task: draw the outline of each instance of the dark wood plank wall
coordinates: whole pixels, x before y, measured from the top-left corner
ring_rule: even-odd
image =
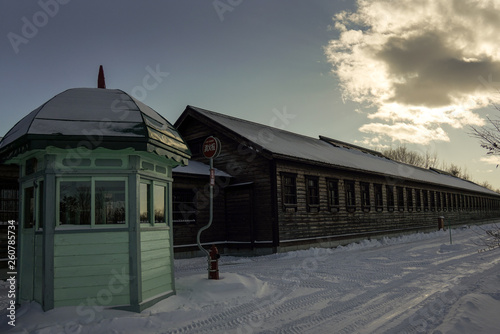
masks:
[[[195,223],[174,223],[173,228],[174,242],[174,246],[187,245],[196,244],[196,238],[198,230],[209,223],[209,190],[207,186],[209,183],[209,177],[191,177],[180,174],[174,175],[173,192],[181,190],[186,190],[191,193],[193,201],[193,206],[197,213]],[[226,240],[225,225],[225,200],[224,191],[214,191],[214,204],[213,221],[211,227],[202,233],[200,239],[202,243],[207,242],[217,242]],[[179,251],[178,246],[174,250]],[[194,249],[197,247],[190,247]]]
[[[203,156],[200,149],[204,139],[209,136],[216,136],[221,142],[222,149],[218,158],[214,160],[214,167],[228,173],[233,177],[230,183],[234,184],[252,182],[252,191],[255,197],[255,206],[252,212],[252,220],[254,224],[254,231],[253,235],[259,246],[262,242],[273,241],[273,222],[274,216],[272,210],[272,200],[276,197],[271,194],[271,183],[272,175],[269,160],[256,153],[256,151],[248,147],[245,142],[241,142],[234,136],[229,136],[226,131],[218,130],[207,122],[200,121],[189,116],[183,123],[179,130],[183,137],[187,142],[193,153],[192,160],[200,161],[204,163],[208,163],[208,159]],[[220,180],[221,187],[229,184],[226,180]],[[217,179],[216,185],[220,183]]]
[[[437,217],[443,216],[455,224],[500,216],[498,205],[499,197],[491,196],[428,184],[406,180],[332,168],[327,168],[281,160],[277,162],[276,176],[277,180],[277,193],[280,241],[331,236],[339,236],[353,234],[370,234],[378,232],[416,228],[424,226],[437,226]],[[289,173],[296,174],[297,192],[297,209],[283,207],[282,188],[282,173]],[[431,190],[461,195],[456,198],[461,201],[450,210],[446,208],[431,210],[430,203]],[[320,205],[318,210],[308,211],[306,200],[306,176],[318,176]],[[339,211],[331,210],[328,205],[327,184],[327,178],[338,179],[339,191]],[[347,212],[345,200],[345,180],[355,180],[356,208],[354,212]],[[464,196],[473,196],[476,200],[480,195],[484,200],[488,197],[491,201],[489,210],[485,207],[473,209],[465,203],[468,198]],[[360,182],[369,183],[370,205],[369,210],[363,211],[361,207],[361,195]],[[382,210],[378,212],[375,207],[375,197],[374,184],[382,184],[383,202]],[[387,204],[386,184],[394,187],[395,203],[394,211],[388,211]],[[402,211],[398,211],[397,202],[396,186],[403,187],[405,205]],[[407,196],[406,187],[412,190],[413,203],[412,208],[407,208]],[[429,210],[424,209],[422,190],[429,190],[428,196]],[[421,207],[417,209],[416,196],[418,190],[421,195]]]
[[[472,222],[500,216],[499,200],[500,196],[486,196],[482,194],[413,181],[403,178],[387,177],[360,171],[352,171],[340,168],[281,159],[272,160],[271,156],[256,152],[256,148],[248,148],[247,143],[239,142],[236,135],[207,120],[199,120],[188,116],[179,129],[193,152],[193,159],[207,163],[199,148],[205,138],[212,135],[218,137],[222,144],[221,154],[214,162],[215,167],[233,175],[232,184],[250,182],[254,198],[249,222],[253,222],[253,227],[240,225],[238,229],[225,229],[227,239],[247,240],[249,231],[253,234],[253,239],[257,241],[273,241],[273,228],[275,242],[279,239],[280,244],[290,245],[290,240],[299,243],[314,243],[314,238],[332,237],[341,239],[350,236],[367,236],[414,229],[437,227],[437,220],[440,215],[454,224]],[[297,209],[284,208],[282,194],[282,173],[296,174],[297,190]],[[235,198],[231,200],[226,192],[226,226],[236,226],[245,219],[235,214],[246,199],[244,194],[233,194]],[[455,195],[459,203],[450,210],[446,207],[431,210],[430,199],[431,191]],[[314,210],[308,210],[306,196],[306,176],[317,177],[319,189],[319,207]],[[328,178],[339,179],[339,201],[338,212],[328,207],[327,182]],[[354,180],[355,186],[356,208],[354,212],[347,212],[345,199],[345,180]],[[370,207],[361,209],[361,189],[360,182],[369,183]],[[375,209],[375,191],[374,184],[382,184],[383,205],[381,210]],[[386,184],[393,187],[395,207],[393,211],[388,211],[387,202]],[[404,207],[402,211],[398,210],[396,187],[403,187]],[[410,209],[407,205],[407,189],[410,189],[414,201]],[[426,211],[423,202],[423,190],[427,190],[429,207]],[[416,205],[417,193],[419,191],[422,203],[420,208]],[[229,185],[226,179],[219,183],[223,186]],[[482,204],[472,208],[471,202]]]

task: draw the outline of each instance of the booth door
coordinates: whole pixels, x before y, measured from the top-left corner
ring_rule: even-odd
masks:
[[[20,244],[18,248],[18,256],[19,284],[19,295],[20,301],[30,301],[34,300],[34,292],[35,246],[35,229],[36,227],[34,215],[35,194],[35,190],[34,186],[29,186],[27,187],[23,187],[21,194],[22,203],[20,215],[20,224],[19,222],[20,237],[18,241]]]
[[[42,232],[36,232],[38,227],[42,227],[41,222],[37,222],[37,216],[41,216],[40,212],[37,213],[43,200],[42,196],[43,192],[43,182],[38,182],[36,188],[31,182],[31,185],[23,187],[22,192],[22,211],[20,215],[20,222],[18,226],[20,234],[18,252],[19,252],[17,262],[19,278],[19,297],[20,301],[30,301],[34,300],[42,304],[42,265],[43,261],[42,254]]]
[[[238,186],[231,186],[226,188],[226,227],[227,240],[229,243],[236,242],[253,246],[254,241],[253,220],[253,193],[251,183],[250,185]]]

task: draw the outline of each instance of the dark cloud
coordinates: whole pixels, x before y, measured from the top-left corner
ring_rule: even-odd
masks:
[[[413,37],[390,37],[375,57],[385,63],[388,71],[392,77],[392,85],[394,94],[387,102],[395,102],[407,105],[416,105],[430,107],[440,107],[449,105],[454,102],[452,98],[488,89],[488,87],[482,86],[479,78],[495,77],[500,76],[500,62],[492,60],[490,56],[482,59],[465,59],[464,51],[447,46],[445,40],[434,32],[427,32]]]

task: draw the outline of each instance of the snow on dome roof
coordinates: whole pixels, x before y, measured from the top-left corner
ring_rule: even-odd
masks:
[[[152,152],[186,164],[191,154],[186,144],[175,128],[164,118],[154,110],[122,91],[116,89],[76,88],[67,90],[57,95],[30,113],[22,119],[5,135],[0,143],[0,155],[4,161],[25,151],[35,149],[43,149],[49,146],[64,148],[74,148],[80,146],[91,148],[103,147],[113,149],[133,148],[140,151]]]
[[[362,151],[359,147],[344,147],[337,145],[329,138],[322,136],[318,139],[244,120],[189,105],[185,110],[191,110],[204,116],[244,138],[249,142],[256,144],[273,156],[313,163],[319,163],[383,175],[389,178],[402,179],[407,179],[421,182],[430,183],[475,191],[497,196],[497,193],[472,182],[438,172],[434,170],[425,169],[402,163],[389,159],[377,152],[369,150]],[[178,127],[179,119],[176,124]]]

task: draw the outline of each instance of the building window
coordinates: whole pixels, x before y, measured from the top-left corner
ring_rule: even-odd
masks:
[[[441,193],[438,191],[436,191],[436,199],[437,211],[441,211],[442,207],[441,198]]]
[[[318,177],[306,176],[306,191],[307,197],[306,195],[307,206],[308,212],[312,209],[317,211],[319,207],[319,194]]]
[[[58,196],[59,200],[58,215],[58,225],[121,225],[126,224],[127,201],[126,182],[124,179],[120,180],[92,178],[85,180],[58,180]]]
[[[447,199],[447,195],[444,191],[442,194],[442,203],[443,211],[447,211],[448,209]]]
[[[414,211],[413,210],[413,189],[411,188],[406,188],[407,206],[407,210],[410,212]]]
[[[402,187],[396,187],[397,193],[397,200],[398,210],[400,211],[404,211],[404,191]]]
[[[6,185],[8,186],[1,185],[0,194],[0,223],[6,223],[11,220],[18,221],[18,217],[19,191],[17,185]]]
[[[415,189],[415,198],[416,210],[417,212],[421,211],[422,207],[421,190],[419,189]]]
[[[292,174],[283,174],[282,177],[283,199],[284,207],[292,207],[296,208],[297,204],[297,198],[296,179],[296,175]]]
[[[436,195],[434,191],[430,191],[430,201],[431,211],[436,211]]]
[[[196,223],[196,217],[197,213],[196,206],[196,197],[191,189],[173,189],[173,224],[191,224]]]
[[[328,195],[328,203],[330,211],[334,212],[338,212],[339,210],[339,187],[338,180],[336,179],[329,179],[328,181],[327,179]]]
[[[423,198],[423,204],[424,210],[425,212],[429,211],[429,205],[428,190],[423,190],[423,194],[422,192]]]
[[[393,186],[391,186],[387,185],[386,188],[387,207],[387,208],[389,212],[393,212],[394,210],[395,203],[394,196],[394,190]]]
[[[375,205],[376,211],[379,212],[383,211],[383,198],[382,185],[380,184],[374,184]]]
[[[356,208],[355,193],[355,181],[346,180],[344,181],[345,189],[345,195],[346,207],[347,211],[352,212],[354,212]]]
[[[370,193],[369,189],[370,187],[369,183],[364,182],[360,182],[361,196],[361,202],[362,210],[366,212],[370,211]]]

